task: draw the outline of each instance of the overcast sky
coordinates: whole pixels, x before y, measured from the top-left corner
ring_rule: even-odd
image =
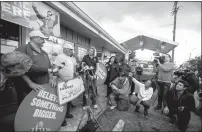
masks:
[[[144,32],[151,35],[167,39],[172,40],[173,21],[173,17],[171,13],[173,6],[173,2],[73,2],[80,8],[97,23],[115,39],[119,42],[123,42],[140,34],[138,32]],[[191,55],[193,57],[201,53],[201,2],[178,2],[178,6],[182,6],[178,12],[177,19],[176,40],[179,44],[175,51],[175,60],[178,65],[189,58],[190,52],[194,50]],[[153,52],[145,51],[137,51],[137,57],[141,59],[145,59],[150,60]]]

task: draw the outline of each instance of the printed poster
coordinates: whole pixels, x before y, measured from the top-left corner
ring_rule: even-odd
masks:
[[[13,2],[1,2],[1,19],[12,22],[19,25],[24,26],[28,28],[36,30],[40,30],[43,34],[49,37],[49,36],[53,36],[60,37],[60,17],[58,12],[57,12],[53,9],[42,2],[20,2],[17,1]]]

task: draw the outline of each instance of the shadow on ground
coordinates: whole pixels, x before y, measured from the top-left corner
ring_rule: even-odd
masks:
[[[115,126],[119,119],[121,119],[125,121],[124,131],[169,131],[178,131],[177,127],[175,124],[173,125],[169,123],[169,119],[165,116],[161,114],[161,111],[154,111],[154,106],[156,106],[157,100],[154,99],[156,99],[157,93],[155,92],[150,102],[151,106],[153,104],[149,110],[149,114],[146,118],[143,114],[143,108],[141,105],[141,109],[139,113],[134,112],[135,107],[131,105],[129,110],[125,112],[122,112],[115,109],[116,110],[108,110],[103,114],[99,117],[99,121],[104,131],[108,131],[112,130],[114,126]],[[192,112],[191,118],[187,131],[200,131],[201,129],[201,122],[200,117],[197,116],[193,113]],[[100,131],[99,129],[96,131]]]

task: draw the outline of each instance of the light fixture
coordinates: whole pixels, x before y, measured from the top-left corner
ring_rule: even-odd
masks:
[[[141,39],[140,44],[141,47],[143,45],[143,41]]]
[[[140,46],[143,46],[143,36],[141,35],[139,36]]]
[[[165,47],[165,43],[162,43],[160,47],[161,47],[161,49],[162,51]]]

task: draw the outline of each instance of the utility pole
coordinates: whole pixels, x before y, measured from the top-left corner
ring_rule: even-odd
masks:
[[[173,41],[175,41],[176,27],[177,13],[179,9],[179,6],[178,8],[177,3],[179,2],[175,1],[173,7],[171,14],[172,12],[172,16],[174,16],[174,20],[173,31]],[[172,62],[174,62],[174,48],[172,51]]]

